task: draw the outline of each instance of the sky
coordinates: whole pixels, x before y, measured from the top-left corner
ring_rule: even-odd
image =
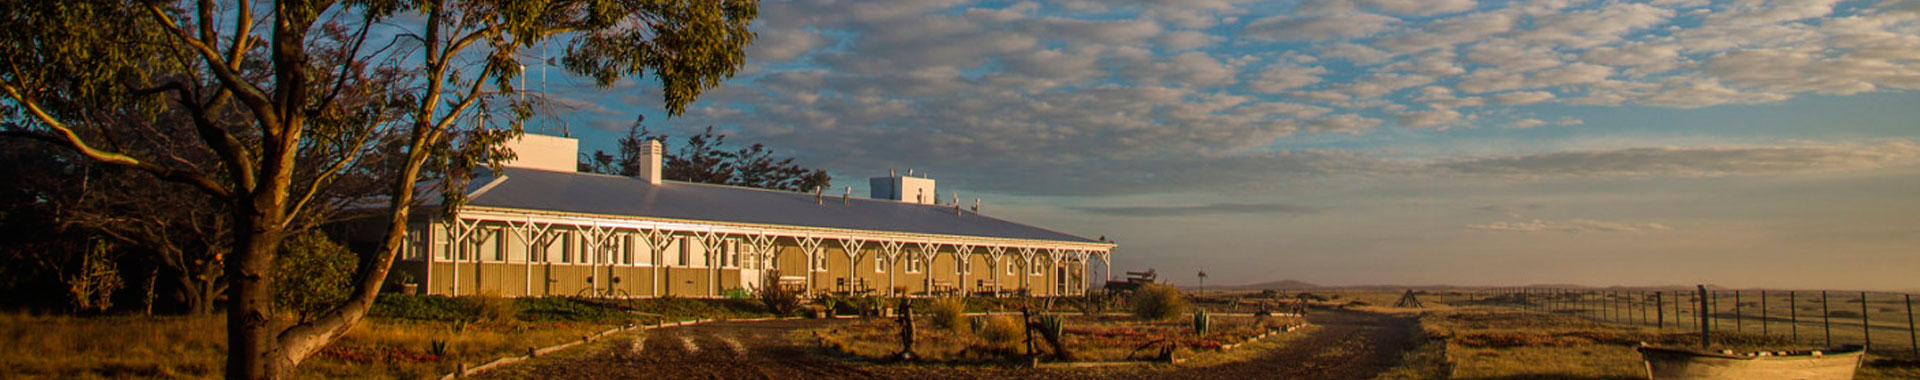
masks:
[[[583,140],[583,150],[606,149],[642,114],[650,129],[680,135],[711,125],[738,142],[762,142],[865,193],[865,178],[909,168],[938,180],[941,200],[982,198],[984,214],[1117,242],[1115,271],[1156,269],[1176,283],[1192,284],[1203,269],[1212,285],[1291,279],[1326,285],[1395,284],[1514,285],[1528,284],[1637,285],[1712,284],[1735,287],[1920,290],[1920,158],[1920,2],[1808,0],[1499,1],[1441,0],[1175,1],[763,0],[747,65],[722,87],[707,92],[680,117],[667,118],[646,78],[603,89],[536,64],[528,69],[563,112],[533,132],[564,130]]]

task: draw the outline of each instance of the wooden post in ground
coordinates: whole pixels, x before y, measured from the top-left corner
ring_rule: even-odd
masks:
[[[1797,307],[1797,291],[1789,291],[1790,315],[1790,329],[1793,344],[1798,345],[1798,330]]]
[[[1867,292],[1860,292],[1861,310],[1861,318],[1863,334],[1863,347],[1871,349],[1871,334]]]
[[[1911,349],[1916,356],[1920,356],[1920,334],[1916,334],[1913,309],[1910,294],[1904,295],[1907,312],[1907,317],[1909,324],[1909,329]]]
[[[1639,324],[1644,325],[1647,318],[1648,311],[1647,308],[1647,303],[1645,291],[1638,291],[1635,298],[1640,302],[1639,317],[1640,317]]]
[[[1830,313],[1827,292],[1825,291],[1821,291],[1821,305],[1822,311],[1821,315],[1824,334],[1824,346],[1828,347],[1832,347],[1830,317]]]
[[[1762,330],[1762,335],[1765,336],[1769,334],[1768,323],[1768,312],[1766,290],[1760,290],[1760,305],[1762,314],[1760,319]]]
[[[1707,311],[1708,307],[1707,294],[1704,285],[1696,285],[1700,296],[1698,306],[1700,311],[1699,316],[1700,320],[1699,325],[1701,342],[1700,340],[1701,349],[1709,348],[1711,331],[1710,330]]]
[[[1736,324],[1736,333],[1744,332],[1742,324],[1743,318],[1742,316],[1741,291],[1736,289],[1733,294],[1735,303],[1734,312],[1734,317]]]
[[[1657,291],[1654,293],[1655,315],[1657,328],[1664,329],[1664,301],[1662,296],[1662,292]]]

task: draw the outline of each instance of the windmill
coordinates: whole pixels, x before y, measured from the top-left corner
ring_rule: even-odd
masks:
[[[1199,287],[1199,293],[1203,295],[1205,290],[1204,286],[1204,282],[1207,277],[1208,276],[1204,270],[1198,271]]]
[[[1422,304],[1416,297],[1412,289],[1408,289],[1399,300],[1395,303],[1394,307],[1400,307],[1423,308]]]

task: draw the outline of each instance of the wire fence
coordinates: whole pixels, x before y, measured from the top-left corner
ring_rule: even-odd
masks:
[[[1479,303],[1512,307],[1533,311],[1578,316],[1602,322],[1706,332],[1710,335],[1724,334],[1775,337],[1790,340],[1793,344],[1832,347],[1838,344],[1858,344],[1873,350],[1901,350],[1920,355],[1920,334],[1916,334],[1913,294],[1902,293],[1842,291],[1712,290],[1603,290],[1526,287],[1522,288],[1497,288],[1476,292],[1473,296]]]

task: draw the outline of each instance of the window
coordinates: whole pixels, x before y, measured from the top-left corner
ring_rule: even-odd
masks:
[[[758,262],[756,255],[757,255],[752,246],[746,245],[738,245],[739,249],[737,253],[739,258],[739,266],[743,268],[752,269],[762,269],[755,266]]]
[[[573,262],[573,250],[572,237],[571,233],[561,232],[556,235],[553,244],[549,246],[556,252],[550,252],[558,255],[557,263],[569,263]]]
[[[1005,271],[1007,275],[1017,275],[1018,273],[1014,260],[1008,260],[1006,263],[1006,267]]]
[[[885,273],[887,264],[885,258],[880,257],[876,255],[874,256],[875,270],[876,273]]]
[[[677,264],[681,266],[692,267],[692,256],[693,254],[690,240],[685,237],[678,237],[676,240],[680,248],[678,251]]]
[[[824,251],[815,256],[815,261],[813,271],[822,272],[826,272],[828,265],[828,255]]]
[[[1030,260],[1029,265],[1030,271],[1030,275],[1042,275],[1045,273],[1043,268],[1040,264],[1044,263],[1044,259],[1037,258]]]
[[[923,273],[925,262],[924,258],[918,255],[909,255],[906,270],[907,273]]]
[[[507,235],[503,229],[497,228],[490,228],[485,230],[488,238],[483,242],[490,246],[485,247],[480,251],[483,253],[490,253],[492,261],[505,261],[507,252],[505,248],[507,244],[506,240]]]

